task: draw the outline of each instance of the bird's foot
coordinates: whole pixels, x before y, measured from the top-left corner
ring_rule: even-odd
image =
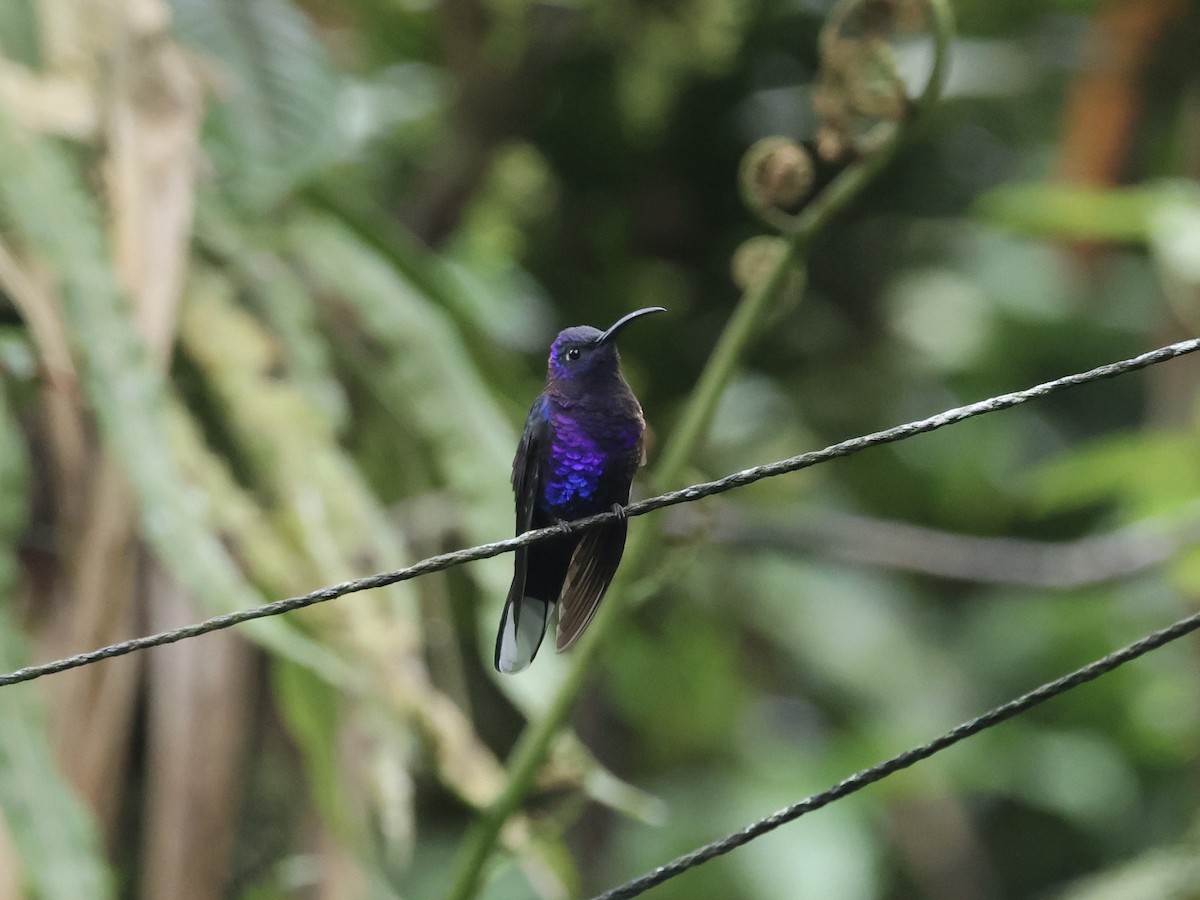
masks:
[[[618,520],[624,520],[627,518],[626,507],[619,503],[613,503],[611,510],[612,513],[617,516]]]
[[[552,527],[562,535],[567,536],[571,534],[570,523],[568,520],[560,519],[555,519]]]

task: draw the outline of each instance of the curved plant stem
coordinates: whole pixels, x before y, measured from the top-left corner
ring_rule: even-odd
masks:
[[[789,273],[806,274],[802,259],[812,239],[878,175],[894,156],[901,143],[939,100],[944,85],[954,24],[946,0],[928,0],[935,57],[927,85],[913,106],[913,114],[876,151],[850,165],[797,215],[785,237],[788,246],[770,271],[745,291],[706,364],[681,419],[665,445],[652,477],[655,487],[665,489],[681,483],[687,463],[703,439],[723,391],[732,378],[742,354],[758,330]],[[630,582],[641,573],[656,544],[658,534],[651,529],[638,529],[631,537],[619,575],[589,627],[572,652],[571,666],[541,719],[529,724],[512,753],[507,781],[501,793],[469,833],[458,863],[456,879],[449,896],[457,900],[467,900],[477,894],[484,868],[505,823],[514,812],[540,770],[552,742],[564,724],[591,671],[591,662],[602,642],[630,608],[634,598],[644,593]],[[855,4],[860,0],[844,0],[843,7]]]

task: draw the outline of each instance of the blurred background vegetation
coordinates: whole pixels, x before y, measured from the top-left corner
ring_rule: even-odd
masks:
[[[765,229],[738,199],[738,161],[756,139],[781,134],[812,144],[821,121],[813,93],[826,0],[531,3],[507,0],[8,0],[0,4],[0,666],[4,671],[505,536],[513,526],[508,464],[555,331],[656,304],[671,311],[622,338],[626,372],[662,445],[737,302],[733,253]],[[1200,365],[1185,360],[633,522],[667,537],[653,591],[603,647],[570,723],[488,872],[489,897],[574,897],[619,883],[1195,609],[1200,586],[1200,461],[1194,432]],[[1179,0],[961,0],[947,98],[891,166],[809,249],[807,286],[777,303],[728,387],[686,479],[707,479],[1195,335],[1200,306],[1200,5]],[[433,897],[446,891],[466,827],[503,784],[502,761],[570,664],[545,652],[526,675],[501,680],[490,671],[491,643],[511,564],[505,557],[0,691],[0,898]],[[1200,692],[1196,642],[1174,646],[658,889],[654,897],[1192,898],[1200,881],[1197,768]],[[839,167],[818,163],[818,186]]]

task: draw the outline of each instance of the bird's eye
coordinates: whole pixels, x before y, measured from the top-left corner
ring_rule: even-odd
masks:
[[[581,354],[580,348],[575,347],[567,349],[565,356],[568,361],[575,361],[579,359]]]

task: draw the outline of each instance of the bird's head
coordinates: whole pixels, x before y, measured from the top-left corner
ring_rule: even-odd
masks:
[[[616,347],[615,338],[626,325],[644,315],[666,311],[660,307],[649,307],[627,314],[605,331],[589,326],[574,326],[561,331],[551,346],[548,363],[548,380],[552,382],[566,382],[591,379],[619,371],[619,358]]]

